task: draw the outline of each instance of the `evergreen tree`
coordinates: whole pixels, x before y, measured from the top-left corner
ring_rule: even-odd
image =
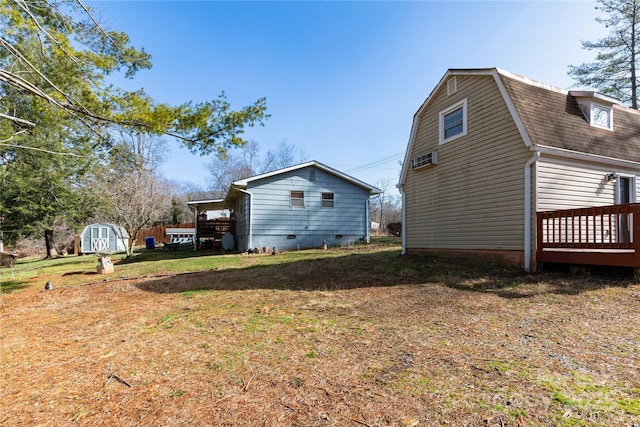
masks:
[[[597,22],[605,25],[610,31],[609,35],[595,42],[583,41],[582,45],[583,49],[598,51],[595,62],[582,64],[578,66],[569,66],[569,75],[575,79],[583,87],[592,87],[602,93],[617,99],[633,108],[638,109],[637,89],[638,85],[637,75],[638,55],[640,32],[640,0],[598,0],[599,6],[595,7],[609,16],[605,18],[596,18]]]
[[[102,154],[119,150],[114,138],[117,129],[127,128],[142,133],[175,137],[194,152],[223,154],[231,147],[244,144],[240,136],[246,126],[261,124],[267,119],[265,98],[259,99],[253,104],[234,112],[223,93],[215,99],[199,103],[188,102],[177,106],[157,103],[143,91],[126,92],[105,84],[109,75],[119,72],[132,79],[137,70],[151,68],[151,55],[131,47],[127,34],[105,30],[94,17],[93,10],[77,0],[0,0],[0,186],[0,230],[9,241],[51,229],[54,222],[62,216],[78,220],[93,203],[82,198],[89,194],[78,187],[81,176],[97,164]]]

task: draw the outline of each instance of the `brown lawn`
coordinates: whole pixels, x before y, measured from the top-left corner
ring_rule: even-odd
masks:
[[[443,256],[401,256],[397,248],[350,249],[334,258],[261,265],[246,255],[247,267],[155,278],[103,281],[84,285],[62,286],[46,292],[40,285],[0,296],[1,383],[0,425],[9,426],[419,426],[638,426],[640,416],[640,289],[631,276],[614,272],[573,275],[566,273],[522,274],[517,270],[459,257]]]

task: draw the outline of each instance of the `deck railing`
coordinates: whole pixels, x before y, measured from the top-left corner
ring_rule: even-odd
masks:
[[[537,250],[536,254],[538,262],[560,262],[640,267],[640,204],[635,203],[542,212],[537,212]]]
[[[221,238],[221,236],[227,233],[235,234],[235,221],[228,218],[218,218],[211,220],[199,220],[197,223],[197,237],[210,237]]]

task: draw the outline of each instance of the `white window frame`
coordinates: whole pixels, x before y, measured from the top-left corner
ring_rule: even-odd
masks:
[[[591,102],[590,108],[590,122],[592,126],[608,130],[613,130],[613,107]],[[607,126],[603,126],[595,122],[595,113],[597,109],[603,110],[608,112],[608,122]]]
[[[466,135],[467,133],[467,98],[466,98],[452,105],[439,113],[439,144],[441,145]],[[460,109],[462,107],[462,132],[445,139],[444,135],[445,131],[444,126],[444,120],[446,116]]]

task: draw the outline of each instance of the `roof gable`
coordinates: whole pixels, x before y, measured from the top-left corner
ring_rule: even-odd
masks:
[[[233,182],[230,191],[234,188],[237,189],[246,189],[249,184],[255,182],[287,173],[293,171],[299,170],[310,167],[316,168],[339,178],[354,185],[365,189],[369,191],[370,195],[375,195],[380,193],[381,191],[377,188],[357,179],[321,163],[316,161],[308,162],[281,169],[276,170]]]
[[[540,147],[563,151],[568,151],[606,158],[640,163],[640,112],[617,104],[615,100],[593,92],[579,91],[568,91],[542,83],[496,68],[482,69],[449,69],[434,88],[415,114],[400,177],[400,185],[404,184],[407,172],[410,168],[414,142],[422,114],[430,105],[442,86],[453,76],[492,76],[513,119],[521,134],[524,144],[534,150]],[[603,129],[591,125],[584,107],[587,99],[613,108],[613,130]]]

